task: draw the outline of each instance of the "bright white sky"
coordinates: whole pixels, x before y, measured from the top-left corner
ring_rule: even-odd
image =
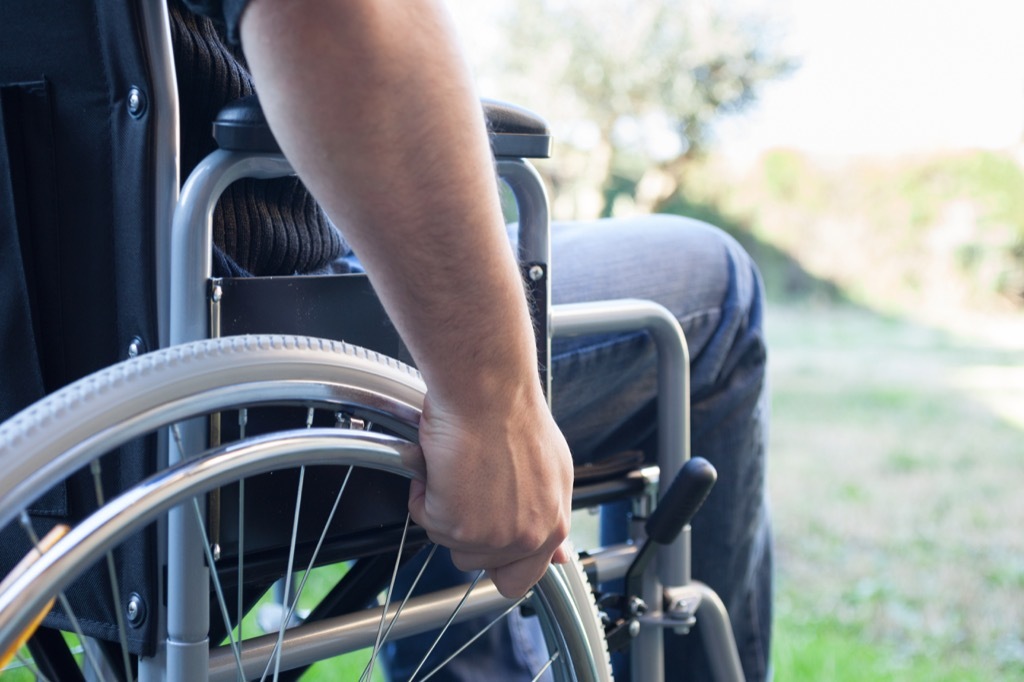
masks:
[[[821,154],[885,154],[953,147],[1010,147],[1024,141],[1024,0],[721,0],[767,7],[788,21],[787,49],[802,58],[803,66],[789,80],[768,86],[756,109],[721,126],[720,141],[730,154],[747,157],[772,146],[790,146]],[[486,6],[494,7],[498,2],[482,3],[477,0],[453,0],[452,7],[465,30],[470,51],[478,52],[488,31]]]

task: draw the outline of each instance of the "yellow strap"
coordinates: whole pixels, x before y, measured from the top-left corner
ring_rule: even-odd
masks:
[[[2,592],[35,562],[43,553],[47,551],[62,537],[70,530],[69,525],[59,524],[50,530],[39,542],[38,546],[29,551],[26,555],[0,583],[0,592]],[[0,670],[4,669],[32,636],[53,606],[55,598],[51,598],[45,607],[33,619],[31,623],[0,656]]]

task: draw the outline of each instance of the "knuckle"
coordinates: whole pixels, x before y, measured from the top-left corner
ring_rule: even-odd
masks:
[[[538,528],[531,528],[525,530],[520,536],[517,545],[523,552],[532,554],[542,548],[546,543],[548,539],[548,533]]]
[[[557,525],[553,534],[554,539],[558,540],[556,544],[560,544],[568,538],[571,528],[571,519],[564,515]]]

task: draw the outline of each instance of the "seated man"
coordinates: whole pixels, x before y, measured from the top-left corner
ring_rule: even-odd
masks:
[[[195,0],[189,5],[222,23],[229,43],[241,44],[271,128],[303,182],[358,254],[429,387],[419,433],[428,477],[412,486],[409,503],[413,519],[450,552],[453,570],[485,570],[507,597],[525,593],[551,562],[565,561],[574,456],[578,462],[626,448],[649,448],[655,424],[654,344],[644,333],[555,341],[553,362],[554,418],[548,411],[537,377],[531,325],[522,285],[502,219],[480,107],[440,0]],[[762,287],[753,262],[731,238],[704,224],[678,218],[654,218],[556,226],[553,233],[554,303],[629,297],[656,300],[677,315],[687,335],[692,359],[693,450],[717,466],[720,479],[693,529],[694,575],[717,591],[729,609],[747,679],[767,677],[771,605],[771,553],[764,481],[766,414]],[[179,68],[179,80],[211,78],[214,91],[236,89],[241,68],[230,49],[209,43],[209,24],[178,16],[178,27],[190,31],[195,62]],[[505,640],[477,655],[467,652],[449,673],[456,679],[514,679],[530,652]],[[669,635],[670,680],[709,677],[698,637]],[[219,241],[230,269],[251,225],[234,223]],[[183,87],[184,125],[208,126],[189,111]]]

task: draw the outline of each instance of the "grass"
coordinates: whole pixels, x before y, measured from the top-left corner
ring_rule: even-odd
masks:
[[[777,680],[815,680],[819,682],[835,682],[849,680],[944,682],[967,682],[989,680],[987,673],[959,664],[950,665],[936,660],[908,660],[894,647],[871,644],[865,632],[827,617],[815,620],[807,620],[791,614],[780,614],[776,621],[777,636],[773,646],[773,659]]]
[[[370,658],[371,650],[365,649],[318,662],[302,678],[306,680],[359,680]],[[299,610],[313,608],[341,579],[345,573],[344,567],[334,566],[326,566],[312,571],[304,587],[299,603]],[[268,592],[259,603],[243,620],[243,629],[246,638],[263,634],[256,621],[256,614],[261,604],[273,601],[273,595]],[[371,682],[384,682],[385,677],[378,664],[372,673]],[[296,574],[293,590],[302,580],[303,572]]]
[[[769,307],[768,328],[773,419],[769,472],[777,552],[777,588],[773,664],[776,680],[961,682],[1024,679],[1024,496],[1018,492],[1024,479],[1024,333],[981,334],[995,325],[956,325],[943,329],[845,304],[777,304]],[[594,520],[581,513],[574,517],[574,533],[593,537]]]
[[[1009,680],[1024,677],[1024,498],[1018,490],[1023,479],[1024,382],[1018,370],[1024,363],[1024,335],[985,338],[941,330],[847,306],[775,306],[769,321],[773,407],[771,482],[778,555],[777,621],[774,660],[778,680]]]

